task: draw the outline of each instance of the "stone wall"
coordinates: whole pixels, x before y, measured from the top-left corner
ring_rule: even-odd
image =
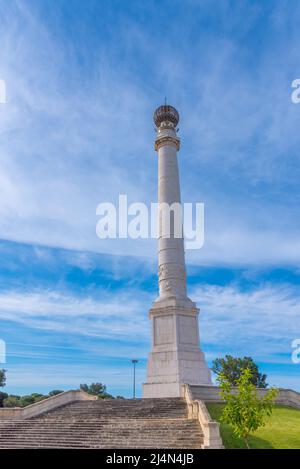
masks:
[[[199,399],[209,403],[212,402],[222,402],[219,393],[219,388],[216,386],[195,386],[191,385],[190,388],[193,398],[194,399]],[[289,389],[279,388],[279,394],[276,400],[276,403],[293,407],[300,408],[300,393]],[[259,388],[258,391],[259,395],[263,396],[268,390]]]
[[[188,418],[198,420],[200,426],[203,433],[203,443],[201,446],[202,449],[224,449],[223,443],[220,434],[220,424],[212,419],[207,409],[204,401],[193,397],[191,390],[192,386],[186,384],[182,386],[182,395],[187,404],[188,410]]]
[[[39,402],[30,405],[23,408],[0,408],[0,419],[25,419],[33,417],[49,411],[56,408],[69,403],[78,401],[87,400],[93,400],[97,399],[97,396],[93,396],[83,391],[79,390],[70,390],[43,400]]]

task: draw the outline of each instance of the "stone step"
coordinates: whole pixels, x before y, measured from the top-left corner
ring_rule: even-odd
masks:
[[[0,448],[158,448],[200,448],[203,440],[203,435],[198,421],[187,420],[187,408],[185,402],[178,398],[171,399],[124,399],[85,401],[71,403],[30,419],[24,420],[0,420]]]
[[[130,445],[120,443],[116,444],[98,445],[93,446],[89,445],[77,445],[79,444],[69,445],[71,444],[66,445],[56,444],[43,446],[43,445],[21,444],[9,444],[2,445],[0,443],[0,449],[65,449],[201,449],[201,445],[183,444],[173,444],[169,445],[165,444],[141,444],[137,445],[133,444],[128,444]]]

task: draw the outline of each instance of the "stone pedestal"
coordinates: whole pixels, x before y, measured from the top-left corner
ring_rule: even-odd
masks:
[[[147,375],[147,382],[143,386],[143,397],[180,397],[182,392],[181,388],[182,384],[201,385],[211,385],[211,379],[210,372],[207,366],[203,352],[199,349],[199,339],[198,316],[199,311],[194,303],[187,299],[184,301],[174,299],[170,299],[163,302],[155,302],[150,312],[150,316],[152,323],[152,350],[149,356]]]

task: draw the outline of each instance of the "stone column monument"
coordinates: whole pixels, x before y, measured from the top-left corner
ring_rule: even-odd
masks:
[[[159,296],[153,304],[149,314],[152,324],[152,349],[148,362],[147,381],[143,386],[143,397],[176,397],[181,396],[181,385],[185,383],[196,385],[212,385],[210,372],[205,361],[204,355],[199,346],[198,307],[187,297],[186,284],[186,276],[183,235],[178,236],[174,214],[171,209],[169,236],[165,236],[165,213],[160,209],[164,205],[180,204],[180,191],[177,152],[180,147],[180,140],[177,135],[178,113],[174,107],[167,105],[162,105],[154,112],[154,120],[156,127],[155,149],[158,153],[158,199],[160,211],[159,222],[158,256],[159,266]]]

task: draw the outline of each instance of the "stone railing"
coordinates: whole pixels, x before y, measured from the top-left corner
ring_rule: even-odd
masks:
[[[217,448],[219,449],[224,448],[219,430],[219,423],[213,421],[206,407],[205,402],[210,403],[220,403],[224,402],[220,396],[220,389],[216,386],[203,386],[189,385],[185,384],[183,387],[183,396],[186,401],[188,408],[188,418],[193,419],[198,419],[200,423],[204,436],[204,441],[203,448]],[[300,393],[289,389],[280,388],[275,402],[280,405],[284,405],[292,407],[300,408]],[[259,388],[257,391],[260,396],[263,396],[268,390]]]
[[[194,399],[189,385],[185,384],[183,387],[183,396],[187,404],[188,408],[188,419],[197,419],[199,422],[204,435],[204,439],[202,447],[204,449],[222,449],[224,448],[220,434],[219,427],[219,423],[212,420],[204,402],[204,401],[198,399]]]
[[[193,399],[198,399],[204,401],[208,403],[213,402],[219,403],[223,402],[220,396],[220,389],[216,386],[200,386],[190,385],[190,391]],[[275,401],[278,404],[285,405],[293,407],[300,408],[300,393],[289,389],[279,388],[279,393]],[[269,390],[267,389],[258,388],[257,391],[260,396],[262,396]]]
[[[17,407],[15,408],[0,408],[0,419],[25,419],[33,417],[44,413],[66,404],[73,402],[85,400],[96,400],[98,396],[93,396],[81,390],[70,390],[35,403],[22,408]]]
[[[276,401],[279,404],[281,404],[293,407],[300,408],[300,393],[293,390],[280,388],[279,390],[279,394]]]

